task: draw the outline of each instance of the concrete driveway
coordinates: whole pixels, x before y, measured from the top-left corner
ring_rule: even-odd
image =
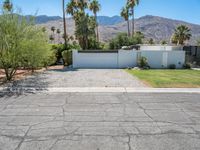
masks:
[[[53,88],[60,87],[146,87],[146,85],[140,81],[135,77],[134,77],[123,70],[119,69],[77,69],[79,70],[74,69],[70,69],[64,68],[66,69],[52,69],[41,74],[36,74],[38,75],[31,76],[24,80],[16,82],[12,85],[20,87],[20,86],[25,87],[35,87],[48,88],[55,87]]]
[[[0,100],[0,150],[200,150],[200,94],[177,94],[125,93],[42,93],[35,94],[24,94],[19,96],[5,95]]]

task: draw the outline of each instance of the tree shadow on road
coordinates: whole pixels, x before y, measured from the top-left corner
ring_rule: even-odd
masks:
[[[33,94],[37,92],[43,91],[47,91],[48,86],[49,84],[46,79],[46,75],[45,77],[46,72],[42,72],[44,73],[36,73],[23,79],[15,81],[13,81],[4,85],[2,90],[0,92],[0,97],[6,97],[19,96],[27,94]]]

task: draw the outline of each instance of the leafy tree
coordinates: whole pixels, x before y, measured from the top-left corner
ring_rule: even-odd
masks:
[[[47,42],[47,37],[45,33],[41,31],[43,30],[42,29],[35,26],[30,26],[29,29],[24,36],[23,40],[21,42],[21,48],[23,52],[23,58],[24,62],[22,62],[23,65],[33,71],[39,67],[47,66],[50,60],[49,58],[53,56],[52,51],[50,51],[50,48]],[[52,63],[51,61],[50,63]]]
[[[134,33],[133,39],[135,39],[136,43],[139,44],[143,44],[143,41],[145,37],[143,33],[139,31],[137,31],[136,33],[135,31],[135,35]]]
[[[130,36],[130,32],[129,19],[129,11],[128,7],[123,7],[121,12],[121,16],[125,19],[126,22],[127,20],[127,30],[128,36]]]
[[[140,32],[136,32],[136,34],[132,37],[128,37],[126,33],[121,33],[119,34],[113,39],[109,42],[109,48],[112,49],[121,49],[123,45],[124,46],[129,46],[138,44],[142,44],[142,39],[143,41],[144,35]]]
[[[134,18],[134,10],[135,6],[139,4],[139,0],[127,0],[127,5],[131,12],[132,18],[132,34],[133,36],[135,32],[135,28],[134,21],[135,23]]]
[[[69,52],[69,53],[66,54],[69,54],[70,52],[71,50],[76,49],[76,50],[80,50],[81,49],[79,45],[76,43],[71,44],[68,42],[67,41],[67,46],[66,48],[64,44],[58,44],[52,45],[52,48],[51,48],[53,51],[56,57],[56,61],[54,62],[58,62],[60,59],[64,59],[66,65],[67,61],[66,63],[65,59],[62,54],[64,50],[65,51],[69,51]]]
[[[180,45],[184,45],[185,41],[190,40],[191,36],[192,36],[191,33],[191,29],[188,27],[184,25],[181,25],[176,28],[174,33],[172,37],[172,43],[179,45],[180,43]]]
[[[98,0],[91,0],[93,1],[89,4],[89,8],[93,13],[95,18],[96,26],[96,39],[99,43],[99,34],[98,25],[97,16],[97,12],[99,12],[101,7],[100,2],[99,4]]]
[[[40,67],[44,65],[43,61],[45,61],[50,58],[51,53],[47,45],[48,45],[46,35],[42,30],[41,28],[35,26],[33,22],[27,21],[27,19],[26,18],[15,14],[11,12],[7,13],[7,11],[3,11],[3,13],[0,17],[0,68],[4,69],[5,74],[7,80],[12,80],[15,74],[18,69],[25,66],[34,69],[32,68]]]
[[[89,38],[89,42],[88,49],[93,50],[99,50],[104,49],[104,44],[100,42],[96,41],[96,39],[94,38]]]

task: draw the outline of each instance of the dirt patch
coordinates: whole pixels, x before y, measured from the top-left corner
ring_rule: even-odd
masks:
[[[19,69],[21,70],[17,70],[15,77],[14,76],[13,81],[24,79],[25,77],[33,74],[33,72],[31,70],[23,69]],[[5,83],[5,79],[6,77],[5,73],[3,69],[0,69],[0,85],[4,84]],[[41,69],[35,70],[34,73],[39,73],[43,72],[47,69],[43,68]]]

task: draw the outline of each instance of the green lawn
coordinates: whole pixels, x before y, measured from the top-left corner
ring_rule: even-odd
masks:
[[[195,88],[200,87],[200,71],[192,70],[128,70],[126,71],[140,79],[146,84],[153,87],[160,88]]]

